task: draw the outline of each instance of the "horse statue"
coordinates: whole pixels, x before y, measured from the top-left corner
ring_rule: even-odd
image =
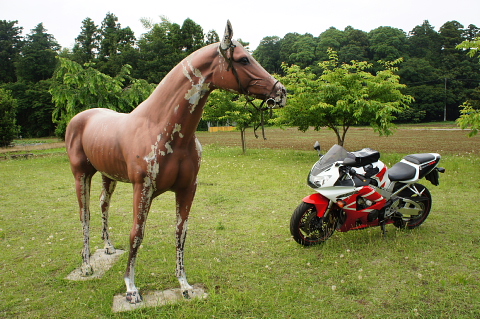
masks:
[[[153,199],[166,191],[174,191],[176,201],[176,273],[183,296],[188,299],[194,290],[187,281],[184,265],[184,248],[189,214],[197,187],[197,175],[200,167],[202,147],[195,135],[208,96],[217,87],[262,99],[271,107],[283,107],[286,102],[286,89],[272,76],[236,41],[232,40],[233,30],[228,20],[224,36],[220,42],[203,47],[187,57],[171,70],[147,99],[129,114],[119,113],[106,109],[96,108],[83,111],[71,119],[66,131],[65,142],[72,172],[74,176],[84,237],[82,275],[87,276],[94,274],[90,259],[89,231],[90,215],[89,207],[91,178],[98,171],[102,176],[102,192],[100,200],[103,223],[102,236],[106,254],[114,254],[115,250],[110,238],[108,228],[109,203],[118,181],[133,184],[133,225],[131,230],[128,262],[124,278],[127,290],[125,299],[132,304],[141,302],[142,298],[135,284],[135,266],[138,250],[143,240],[147,217]]]

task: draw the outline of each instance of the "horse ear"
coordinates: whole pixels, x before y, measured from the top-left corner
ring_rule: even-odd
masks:
[[[233,29],[231,24],[229,20],[227,20],[227,22],[225,30],[224,35],[221,42],[221,49],[225,50],[231,46],[233,34]]]

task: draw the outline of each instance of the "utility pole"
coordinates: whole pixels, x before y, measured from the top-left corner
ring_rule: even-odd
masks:
[[[444,102],[444,121],[446,121],[447,105],[447,79],[445,76],[444,80],[444,84],[445,82],[444,87],[445,91]]]

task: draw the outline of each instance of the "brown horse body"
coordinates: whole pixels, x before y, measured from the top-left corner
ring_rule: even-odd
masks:
[[[118,181],[133,183],[133,225],[130,235],[130,251],[125,278],[127,289],[127,300],[132,303],[141,302],[141,297],[134,282],[136,255],[143,238],[148,213],[153,199],[166,191],[173,191],[176,195],[177,226],[176,230],[177,252],[176,273],[183,293],[187,297],[192,288],[187,282],[183,260],[188,217],[197,186],[196,181],[201,159],[201,145],[194,135],[202,114],[204,105],[210,92],[217,87],[271,100],[282,107],[285,103],[285,89],[255,61],[239,43],[231,40],[232,34],[231,26],[228,22],[222,43],[213,44],[196,51],[176,66],[162,81],[148,99],[127,115],[104,109],[91,109],[78,114],[71,120],[66,133],[66,146],[76,184],[76,189],[84,235],[84,241],[82,273],[87,276],[94,272],[90,264],[89,226],[90,214],[89,209],[91,177],[98,171],[102,174],[102,185],[101,208],[103,216],[103,238],[105,242],[105,253],[110,254],[116,252],[108,234],[108,210],[111,196]]]

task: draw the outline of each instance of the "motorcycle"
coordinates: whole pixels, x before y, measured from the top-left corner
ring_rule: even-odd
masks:
[[[353,152],[349,152],[340,145],[335,145],[326,153],[322,156],[320,145],[317,140],[314,146],[320,158],[313,166],[307,178],[307,184],[317,192],[304,198],[301,204],[293,212],[290,223],[290,231],[295,241],[304,246],[316,245],[325,241],[333,235],[336,230],[343,232],[362,229],[375,226],[380,226],[385,237],[387,224],[392,224],[398,228],[405,228],[412,229],[421,225],[429,215],[432,203],[432,197],[427,187],[416,182],[423,178],[431,182],[435,186],[439,185],[439,173],[445,173],[445,168],[438,167],[441,157],[438,153],[425,153],[408,155],[389,169],[380,159],[380,153],[375,150],[368,148]]]

